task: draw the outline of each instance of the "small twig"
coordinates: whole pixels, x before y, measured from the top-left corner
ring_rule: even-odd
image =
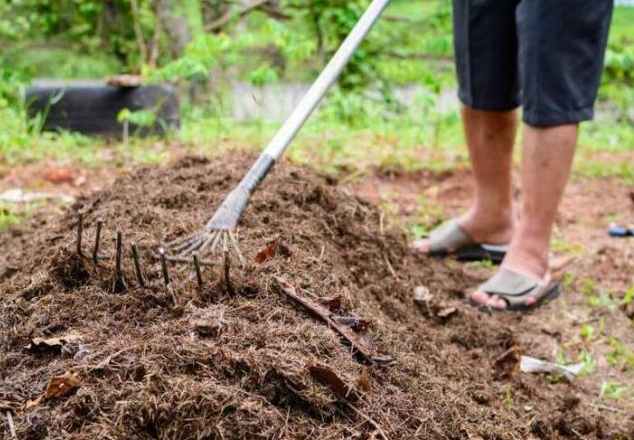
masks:
[[[607,411],[621,414],[625,414],[626,412],[627,411],[621,409],[612,407],[605,405],[594,403],[592,403],[591,406],[597,408],[597,409]]]
[[[332,329],[351,345],[351,346],[364,361],[371,363],[382,361],[389,363],[393,361],[392,357],[378,356],[362,341],[355,335],[351,329],[334,321],[331,317],[330,312],[323,307],[299,296],[293,286],[280,277],[275,276],[274,279],[277,283],[278,289],[294,302],[298,304],[308,311],[313,316],[323,321]]]
[[[7,410],[6,415],[10,432],[11,436],[12,439],[17,440],[18,438],[16,433],[14,424],[13,419],[11,413]]]
[[[356,413],[362,417],[375,428],[378,433],[382,436],[384,440],[389,440],[389,438],[382,429],[378,422],[377,422],[359,410],[353,405],[348,402],[344,402],[346,405]]]
[[[394,278],[398,278],[398,277],[387,256],[388,255],[384,255],[384,259],[387,265],[388,269]]]

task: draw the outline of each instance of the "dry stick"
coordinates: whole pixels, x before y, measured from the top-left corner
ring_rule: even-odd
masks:
[[[122,232],[118,230],[116,233],[116,255],[115,266],[116,274],[117,278],[122,279],[122,266],[121,268],[122,260],[122,255],[123,251],[122,246]]]
[[[141,287],[145,287],[145,280],[144,280],[140,264],[140,260],[138,250],[136,243],[132,243],[131,248],[133,261],[134,263],[135,272],[138,282]]]
[[[93,256],[92,254],[94,264],[97,265],[98,263],[98,254],[100,242],[100,237],[103,223],[103,219],[97,219],[96,231],[94,248],[93,249]]]
[[[192,256],[196,275],[197,283],[199,287],[203,287],[203,283],[200,265],[199,258],[197,253],[194,253]]]
[[[222,254],[223,267],[224,271],[224,280],[226,289],[228,294],[232,296],[236,293],[235,292],[231,283],[230,274],[230,258],[228,252],[227,243],[227,239],[224,233],[223,235]]]
[[[374,357],[372,351],[361,341],[354,334],[350,329],[337,323],[330,317],[330,313],[324,308],[298,296],[294,287],[280,277],[274,277],[280,291],[295,302],[303,307],[315,317],[323,321],[332,329],[347,341],[366,362],[373,363]]]
[[[16,433],[14,424],[12,416],[10,412],[8,411],[6,411],[6,415],[9,427],[10,432],[12,439],[17,440],[17,438],[18,438]]]
[[[165,285],[168,286],[170,282],[170,281],[167,264],[165,257],[165,253],[163,248],[159,248],[158,250],[161,264],[162,273]]]
[[[83,233],[83,214],[80,210],[77,213],[78,224],[77,222],[77,236],[76,245],[77,249],[76,250],[78,255],[82,257],[83,257],[82,245]]]

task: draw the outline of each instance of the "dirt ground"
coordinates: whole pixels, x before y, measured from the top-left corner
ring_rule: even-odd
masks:
[[[493,271],[488,265],[426,259],[410,255],[402,228],[422,221],[429,226],[463,209],[469,201],[469,176],[463,171],[452,173],[376,173],[343,188],[336,179],[286,162],[276,166],[246,212],[239,233],[240,246],[249,264],[242,268],[233,260],[229,284],[218,266],[203,269],[204,287],[197,288],[189,265],[170,265],[171,284],[166,288],[152,254],[160,242],[197,230],[253,159],[240,153],[218,159],[184,158],[167,167],[144,167],[82,196],[71,210],[38,209],[26,223],[0,235],[0,402],[3,438],[12,439],[11,423],[18,439],[97,438],[194,439],[634,439],[634,368],[627,354],[634,348],[634,332],[622,302],[633,283],[634,242],[605,237],[606,221],[632,218],[634,210],[626,189],[608,180],[576,181],[570,186],[556,232],[556,257],[575,257],[565,268],[565,297],[529,315],[481,314],[464,303],[471,289]],[[97,217],[104,220],[102,252],[113,254],[115,230],[123,232],[125,288],[116,279],[112,258],[95,264],[76,253],[76,208],[85,210],[84,253],[91,253]],[[515,359],[521,353],[553,361],[576,361],[584,352],[592,369],[571,383],[559,377],[518,373]],[[329,312],[329,324],[317,319],[280,289],[280,276],[303,298]],[[139,243],[146,285],[139,286],[130,259],[129,245]],[[432,298],[427,309],[416,306],[412,299],[416,286],[425,286]],[[356,341],[357,351],[333,330],[333,321]],[[625,387],[618,397],[605,390],[606,381]],[[372,363],[359,346],[376,355]],[[421,212],[421,194],[428,208]]]

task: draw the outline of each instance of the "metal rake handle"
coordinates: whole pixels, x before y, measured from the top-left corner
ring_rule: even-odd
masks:
[[[373,0],[367,9],[321,73],[266,147],[260,156],[243,178],[236,189],[230,193],[211,219],[206,224],[207,230],[231,230],[235,228],[242,213],[248,204],[249,198],[290,144],[298,132],[338,77],[360,44],[378,19],[390,0]]]

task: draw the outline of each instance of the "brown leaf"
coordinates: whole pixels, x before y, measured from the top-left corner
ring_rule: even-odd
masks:
[[[53,398],[66,396],[79,387],[80,383],[77,373],[69,371],[60,376],[55,376],[51,377],[43,398],[47,400]]]
[[[256,263],[261,264],[270,259],[276,254],[278,246],[278,241],[273,241],[267,245],[261,250],[256,254],[255,259]]]
[[[314,365],[309,364],[307,367],[312,377],[319,383],[325,386],[339,396],[353,401],[356,397],[352,391],[353,391],[337,374],[334,370],[326,366]]]
[[[498,379],[511,379],[515,380],[519,375],[520,371],[520,363],[522,355],[522,350],[520,346],[515,345],[503,353],[497,358],[494,361],[492,366]]]
[[[364,367],[361,372],[358,381],[358,387],[368,394],[372,393],[371,379],[370,378],[368,368]]]
[[[47,169],[42,175],[42,179],[55,184],[60,184],[64,183],[73,184],[81,178],[80,174],[73,170],[67,168],[59,167]]]

